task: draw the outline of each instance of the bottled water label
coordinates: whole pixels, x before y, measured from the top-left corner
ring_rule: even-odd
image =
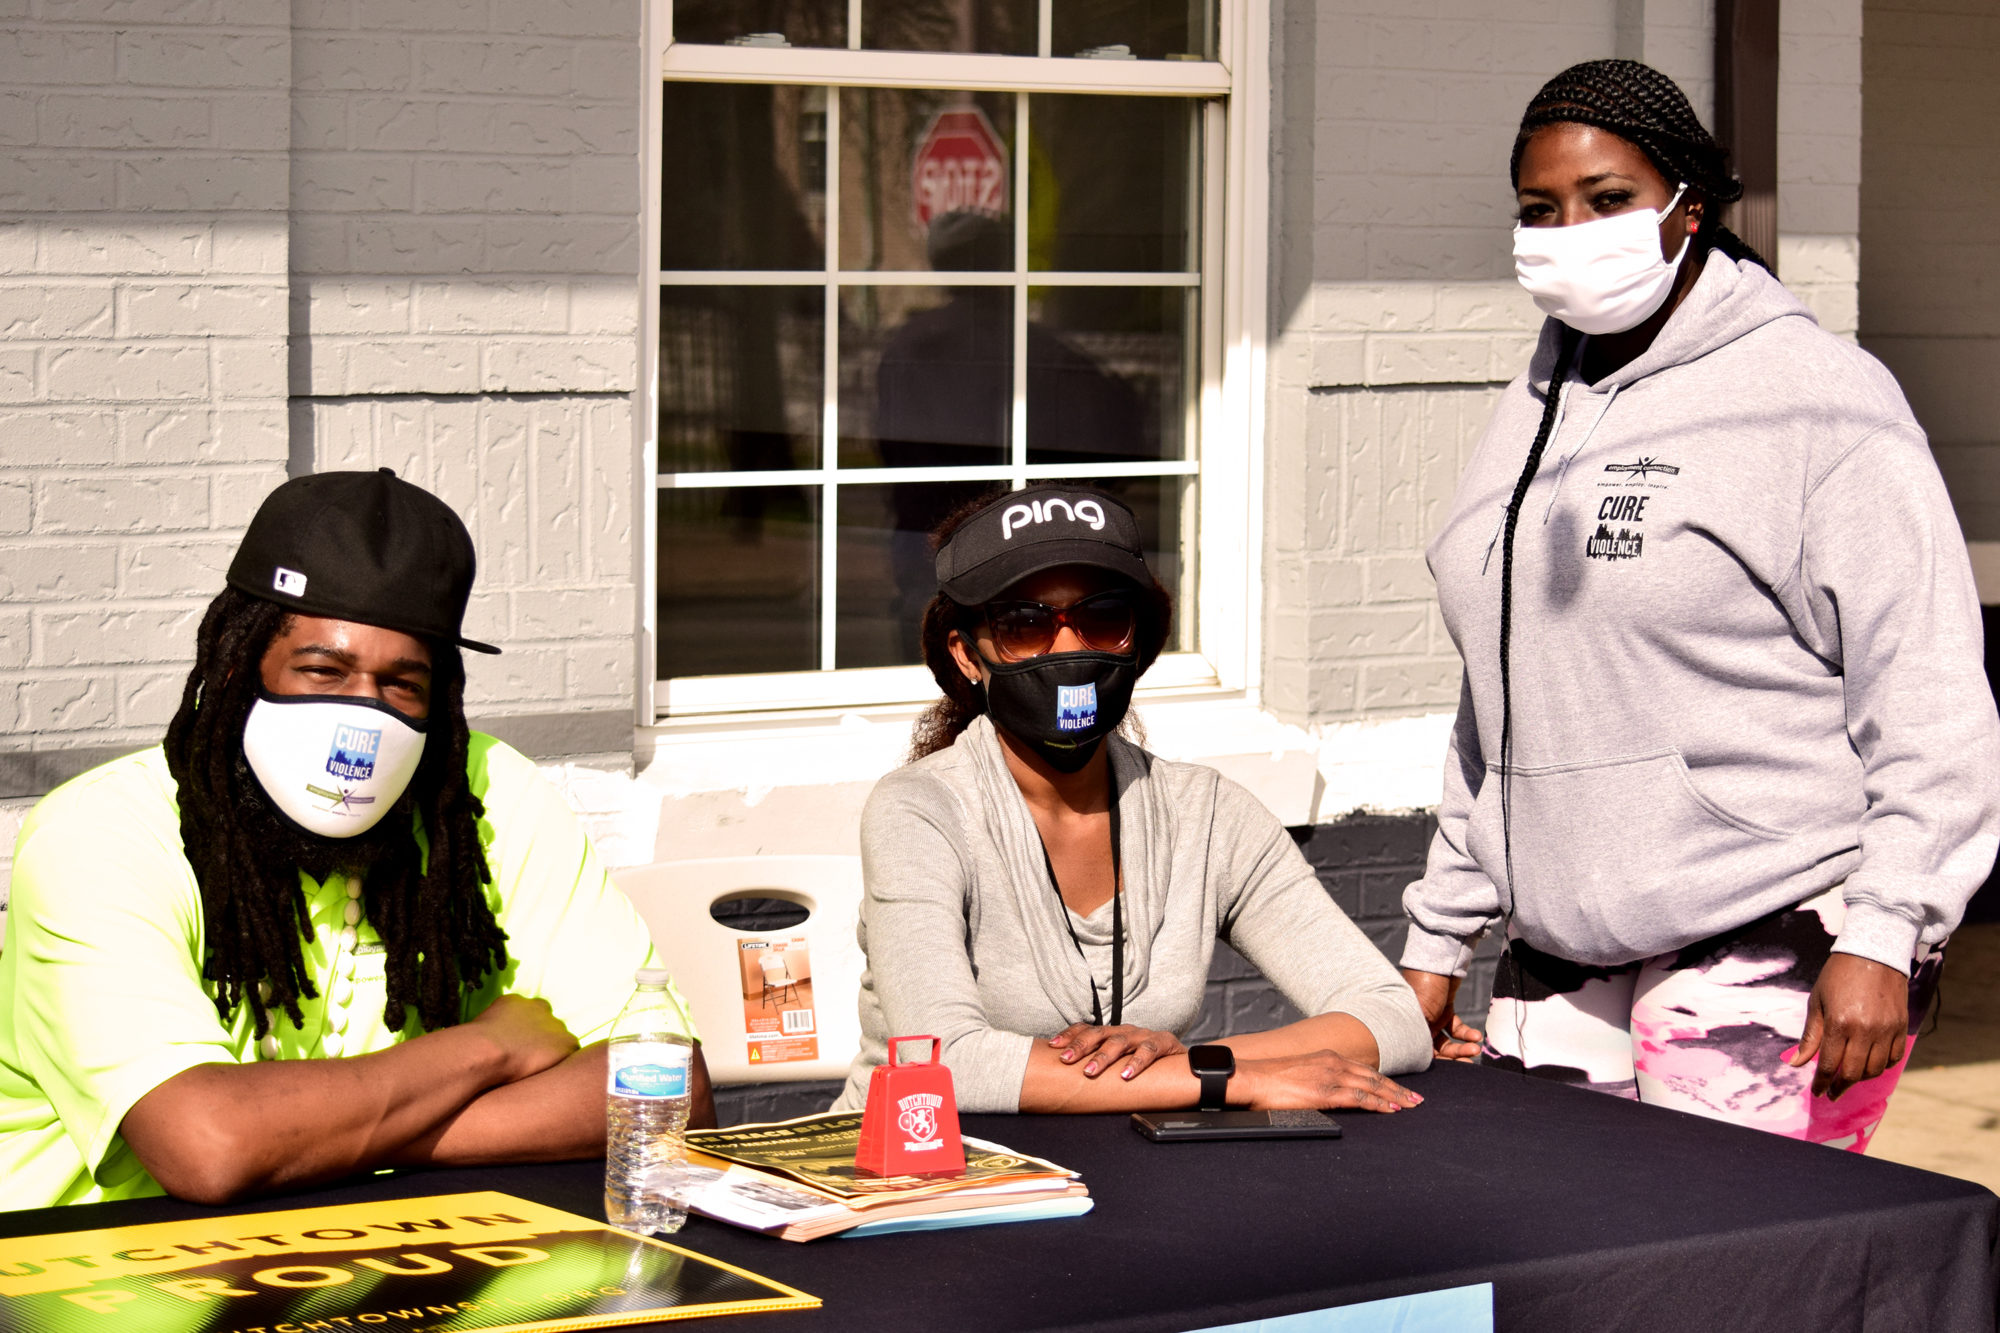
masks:
[[[675,1098],[689,1096],[690,1047],[672,1042],[613,1042],[609,1048],[608,1092],[612,1097]]]

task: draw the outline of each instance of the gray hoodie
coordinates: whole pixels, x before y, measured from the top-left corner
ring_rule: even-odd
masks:
[[[1533,947],[1585,964],[1614,965],[1673,951],[1844,883],[1847,916],[1836,949],[1907,970],[1918,947],[1943,941],[1993,864],[2000,833],[2000,724],[1983,670],[1980,612],[1960,531],[1924,437],[1891,375],[1870,355],[1820,329],[1802,305],[1762,268],[1715,253],[1650,350],[1600,383],[1565,385],[1559,421],[1521,511],[1513,559],[1511,889],[1501,833],[1500,521],[1541,419],[1560,326],[1548,322],[1527,374],[1506,389],[1428,554],[1446,623],[1466,666],[1436,834],[1424,876],[1407,889],[1405,967],[1462,974],[1476,940],[1509,912],[1514,930]]]

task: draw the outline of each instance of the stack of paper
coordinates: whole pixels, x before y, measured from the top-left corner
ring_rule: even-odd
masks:
[[[783,1122],[688,1132],[688,1164],[661,1168],[648,1183],[692,1212],[788,1240],[802,1241],[842,1232],[856,1235],[1080,1215],[1092,1207],[1087,1191],[1075,1172],[970,1136],[965,1139],[966,1171],[950,1177],[867,1177],[854,1169],[861,1114],[831,1112]]]

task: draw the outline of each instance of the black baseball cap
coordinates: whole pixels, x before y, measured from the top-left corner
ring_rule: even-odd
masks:
[[[1061,565],[1085,565],[1114,571],[1147,588],[1154,579],[1145,561],[1138,522],[1126,505],[1097,490],[1077,487],[1040,485],[1002,494],[965,520],[939,550],[934,563],[940,589],[954,601],[967,606],[985,603],[1023,577]]]
[[[238,590],[304,614],[377,625],[487,653],[499,653],[499,648],[465,638],[460,631],[477,564],[472,539],[458,515],[434,494],[399,478],[387,467],[374,471],[328,472],[293,478],[271,492],[252,519],[228,571],[227,582]]]

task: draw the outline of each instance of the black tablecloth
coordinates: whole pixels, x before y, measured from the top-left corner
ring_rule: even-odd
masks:
[[[822,1311],[732,1317],[703,1326],[790,1330],[1190,1330],[1490,1280],[1499,1328],[1527,1330],[1993,1330],[2000,1198],[1967,1182],[1483,1068],[1443,1065],[1409,1081],[1428,1101],[1394,1116],[1343,1115],[1344,1139],[1155,1145],[1130,1131],[1126,1117],[966,1117],[965,1130],[1080,1170],[1097,1202],[1085,1218],[800,1245],[765,1238],[693,1218],[677,1242],[823,1297]],[[220,1211],[159,1199],[0,1215],[0,1235],[22,1235],[288,1207],[495,1189],[589,1216],[601,1215],[601,1167],[593,1164],[408,1173]]]

